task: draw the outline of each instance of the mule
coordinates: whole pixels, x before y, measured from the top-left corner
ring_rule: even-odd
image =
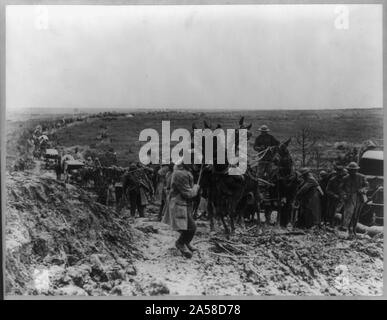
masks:
[[[257,169],[257,176],[269,182],[269,184],[263,184],[261,190],[262,190],[261,207],[263,208],[265,215],[265,223],[266,225],[270,223],[271,214],[275,209],[277,212],[276,225],[280,224],[281,211],[283,206],[282,198],[286,198],[288,193],[287,188],[284,184],[284,179],[294,173],[294,167],[292,158],[288,149],[288,146],[291,141],[290,137],[289,139],[277,146],[268,147],[258,164]]]
[[[237,206],[245,193],[246,187],[246,180],[244,175],[230,175],[229,170],[230,166],[226,158],[226,163],[217,163],[217,140],[214,136],[213,147],[213,165],[206,166],[202,163],[202,177],[200,181],[200,186],[203,191],[203,195],[207,200],[207,211],[210,222],[210,227],[211,231],[214,231],[214,218],[216,217],[221,220],[227,235],[235,232],[235,225],[234,221],[238,216]],[[236,152],[239,152],[239,129],[248,129],[247,139],[249,139],[252,135],[249,131],[253,125],[246,125],[244,122],[244,118],[242,117],[239,122],[239,126],[236,130],[235,141],[235,148]],[[204,120],[204,127],[210,129],[213,127]],[[230,221],[230,229],[224,218],[228,217]],[[206,158],[203,150],[203,159]],[[222,128],[219,124],[216,128]]]

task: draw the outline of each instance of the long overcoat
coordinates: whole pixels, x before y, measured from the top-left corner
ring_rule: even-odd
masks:
[[[170,189],[163,212],[163,222],[170,225],[172,229],[178,231],[187,230],[188,226],[188,215],[193,213],[193,199],[197,194],[198,189],[194,187],[193,178],[192,174],[181,165],[175,165],[170,181]]]
[[[299,188],[297,192],[296,197],[300,203],[300,217],[299,222],[300,226],[308,228],[314,225],[318,225],[321,221],[321,196],[318,190],[319,185],[317,181],[312,176],[308,176]]]

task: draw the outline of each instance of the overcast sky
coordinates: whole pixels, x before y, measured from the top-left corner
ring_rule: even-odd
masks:
[[[348,29],[339,29],[334,26],[338,15],[334,5],[278,5],[269,6],[239,5],[239,6],[48,6],[41,8],[34,6],[8,6],[6,18],[6,101],[8,110],[26,107],[80,108],[85,107],[117,107],[225,108],[265,109],[280,108],[298,109],[382,107],[382,5],[347,5],[349,12]]]

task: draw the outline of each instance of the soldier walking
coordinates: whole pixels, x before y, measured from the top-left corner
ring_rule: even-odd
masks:
[[[161,222],[163,214],[163,213],[166,202],[167,196],[169,194],[171,182],[171,178],[173,170],[173,164],[168,164],[170,165],[163,165],[159,171],[158,172],[162,186],[161,193],[161,202],[159,211],[159,215],[158,217]]]
[[[144,217],[144,213],[146,206],[148,203],[148,196],[150,197],[153,192],[152,186],[148,179],[143,167],[139,167],[135,164],[131,164],[128,171],[125,175],[123,179],[123,192],[127,192],[129,199],[131,216],[135,218],[136,211],[138,211],[140,217]]]
[[[180,232],[180,236],[175,244],[178,250],[187,258],[191,258],[193,252],[197,250],[192,246],[190,244],[196,232],[196,225],[193,216],[193,200],[197,195],[199,190],[199,186],[195,184],[193,176],[184,163],[183,157],[175,164],[170,182],[170,191],[167,200],[164,213],[163,222],[170,225],[172,229]]]
[[[344,200],[345,200],[344,204],[343,229],[348,232],[349,236],[356,236],[356,227],[360,214],[361,210],[366,199],[366,193],[368,186],[365,176],[357,172],[360,168],[355,162],[351,162],[346,168],[347,168],[349,174],[345,177],[343,179]]]
[[[336,213],[340,212],[343,207],[344,203],[343,179],[346,175],[345,169],[341,166],[337,166],[335,175],[329,179],[326,189],[327,201],[327,212],[326,221],[330,226],[334,227],[335,215]]]

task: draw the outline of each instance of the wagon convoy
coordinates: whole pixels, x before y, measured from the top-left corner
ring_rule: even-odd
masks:
[[[191,173],[195,182],[199,184],[200,194],[193,198],[195,213],[202,198],[207,199],[207,205],[200,216],[209,218],[211,228],[214,228],[213,217],[220,218],[227,234],[234,231],[236,222],[244,226],[245,222],[256,222],[259,227],[264,219],[265,226],[271,223],[272,212],[276,217],[275,224],[285,227],[309,228],[314,227],[343,228],[348,212],[348,198],[352,197],[354,217],[349,219],[355,222],[355,235],[357,220],[366,225],[383,225],[383,149],[374,145],[369,145],[358,152],[356,161],[352,158],[345,163],[335,162],[333,171],[323,170],[317,172],[308,168],[301,168],[296,170],[294,162],[288,149],[291,139],[281,142],[268,133],[270,129],[266,126],[261,126],[260,135],[256,138],[254,146],[255,153],[249,157],[247,172],[236,176],[227,175],[229,165],[217,163],[215,154],[213,166],[208,164],[184,166]],[[42,126],[38,125],[28,140],[29,150],[36,159],[44,158],[44,169],[55,171],[59,180],[93,190],[98,196],[97,201],[105,205],[115,205],[119,213],[126,206],[131,208],[131,215],[135,217],[137,210],[141,217],[149,201],[153,201],[157,190],[161,187],[165,196],[161,199],[160,220],[164,209],[166,196],[169,191],[165,172],[173,173],[173,166],[151,164],[146,166],[140,163],[133,163],[124,168],[112,164],[102,166],[98,158],[89,157],[85,160],[80,152],[76,149],[74,154],[60,154],[54,147],[56,141],[50,141]],[[355,191],[345,191],[345,181],[361,181],[365,178],[362,186],[354,186]],[[237,128],[250,130],[251,125],[245,124],[242,117]],[[338,182],[336,193],[326,187]],[[66,121],[55,123],[55,129],[67,124]],[[205,122],[206,129],[212,127]],[[115,156],[114,150],[110,150],[111,155]],[[248,139],[253,135],[248,131]],[[364,194],[365,200],[359,200]],[[235,146],[238,150],[238,140]]]

